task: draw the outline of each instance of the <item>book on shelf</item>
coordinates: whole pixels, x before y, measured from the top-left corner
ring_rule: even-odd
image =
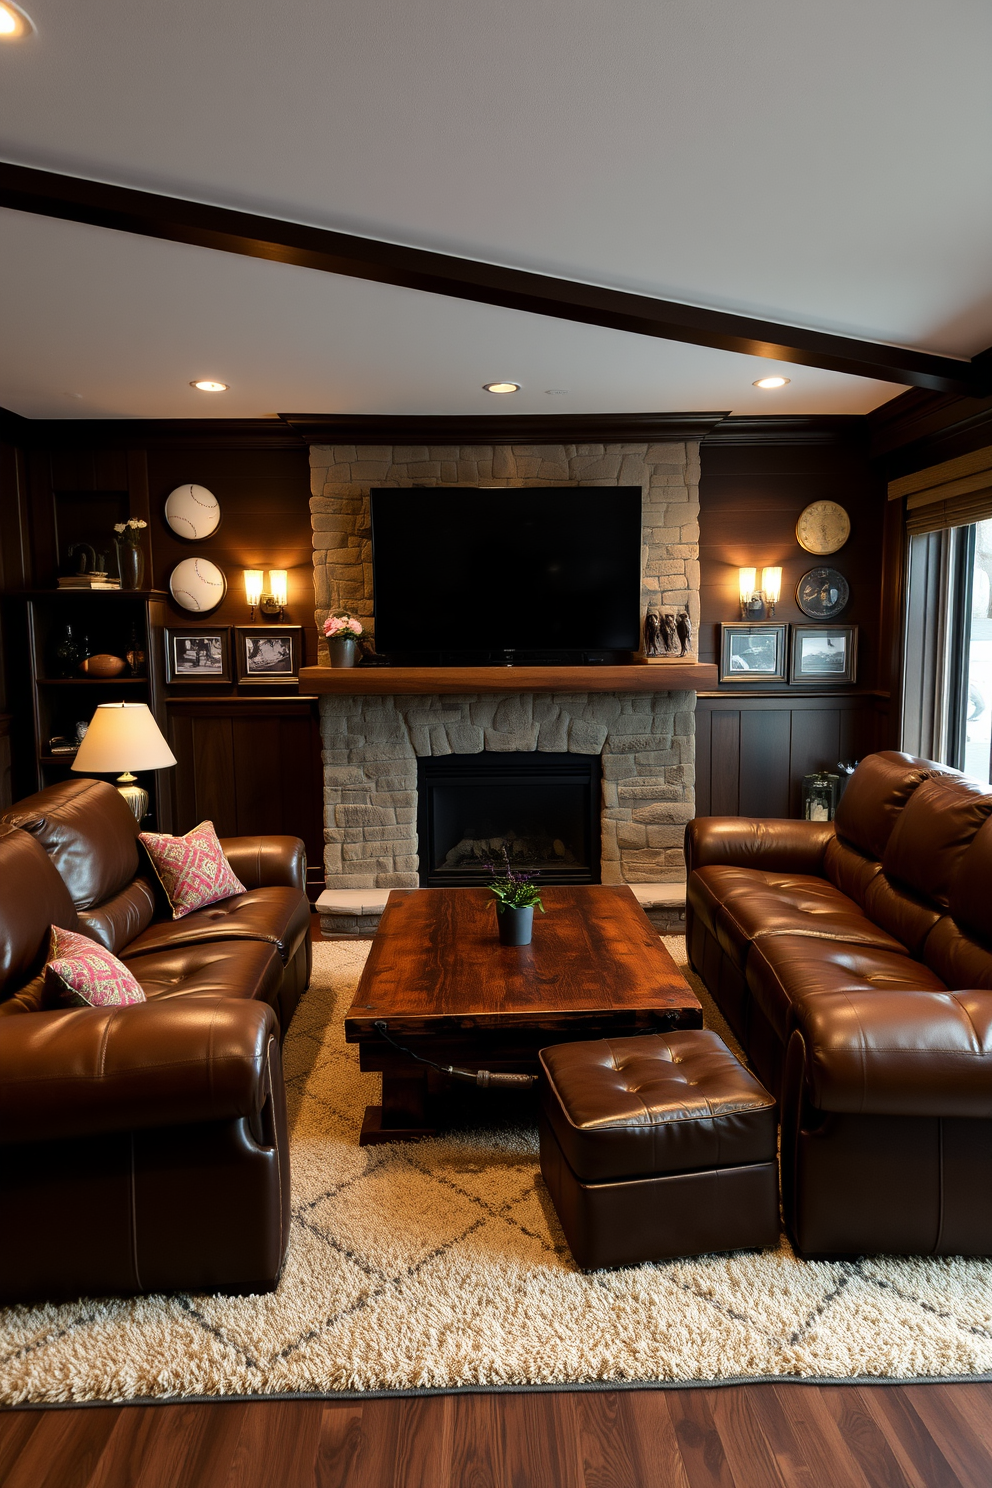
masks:
[[[105,574],[95,575],[82,575],[62,576],[57,579],[58,589],[107,590],[117,590],[121,588],[120,580]]]

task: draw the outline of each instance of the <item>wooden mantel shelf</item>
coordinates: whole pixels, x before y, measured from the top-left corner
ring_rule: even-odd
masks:
[[[299,694],[374,695],[403,694],[445,694],[523,692],[620,692],[643,693],[678,691],[699,691],[714,688],[718,678],[716,665],[674,660],[655,663],[610,666],[404,667],[305,667],[300,670]]]

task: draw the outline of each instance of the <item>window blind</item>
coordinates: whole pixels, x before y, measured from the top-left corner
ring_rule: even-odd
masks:
[[[888,484],[889,500],[906,498],[906,526],[909,533],[925,533],[969,525],[992,518],[992,448],[985,448],[902,477]]]

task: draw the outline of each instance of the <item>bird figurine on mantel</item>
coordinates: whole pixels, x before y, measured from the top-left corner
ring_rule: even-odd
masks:
[[[661,633],[659,612],[655,609],[649,608],[646,613],[643,632],[644,636],[644,646],[645,656],[650,657],[658,656],[660,652],[660,637]]]
[[[692,629],[690,617],[686,611],[681,611],[675,621],[675,629],[680,645],[680,656],[685,656],[689,653],[692,637]]]

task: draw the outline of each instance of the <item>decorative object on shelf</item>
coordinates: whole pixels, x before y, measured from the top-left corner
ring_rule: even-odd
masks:
[[[643,630],[645,657],[650,661],[668,658],[673,654],[686,655],[691,645],[691,623],[687,612],[681,611],[677,613],[651,606],[646,613]]]
[[[323,631],[328,640],[331,667],[354,667],[358,660],[358,640],[363,634],[364,628],[361,621],[347,612],[338,612],[327,616],[323,626]]]
[[[680,611],[675,618],[675,628],[680,648],[679,655],[683,656],[687,655],[691,646],[692,632],[691,621],[687,611]]]
[[[86,736],[89,726],[89,722],[81,720],[76,722],[74,732],[76,744],[80,744]]]
[[[512,866],[507,852],[504,847],[502,864],[491,863],[487,865],[493,877],[486,886],[495,897],[499,938],[501,945],[522,946],[531,944],[534,907],[544,912],[540,887],[534,882],[538,874],[515,870]]]
[[[787,681],[787,645],[788,625],[780,622],[723,622],[720,627],[721,640],[719,670],[719,680],[750,684],[763,684]]]
[[[802,805],[804,820],[827,821],[834,819],[839,798],[839,775],[823,771],[804,775],[802,786]]]
[[[812,503],[803,510],[797,522],[796,529],[797,541],[804,550],[817,555],[830,555],[843,547],[849,538],[851,527],[850,519],[845,509],[837,503],[829,500],[820,500]]]
[[[83,676],[100,679],[110,679],[118,677],[126,670],[127,663],[124,658],[105,653],[100,653],[95,655],[87,656],[79,665],[78,670]]]
[[[661,641],[661,634],[660,613],[655,607],[649,607],[646,612],[643,627],[643,636],[644,652],[646,657],[652,657],[660,655],[662,650]]]
[[[858,627],[854,625],[797,625],[792,627],[792,653],[791,682],[824,685],[854,684],[856,676]]]
[[[220,524],[221,512],[218,500],[206,487],[198,484],[184,484],[175,488],[166,499],[164,511],[166,523],[175,535],[188,541],[201,541],[212,535]]]
[[[237,677],[239,685],[278,685],[298,682],[302,645],[302,626],[258,626],[236,627]]]
[[[850,600],[850,590],[847,580],[837,570],[827,567],[810,569],[799,581],[796,593],[796,602],[801,611],[812,619],[829,620],[836,618],[846,607]]]
[[[765,566],[761,572],[760,588],[757,582],[757,569],[752,567],[739,568],[739,594],[741,619],[754,621],[766,618],[773,618],[781,596],[782,570],[781,566]]]
[[[244,574],[246,600],[250,608],[251,618],[254,622],[256,608],[260,608],[263,614],[270,615],[281,619],[288,603],[288,574],[286,570],[276,569],[268,571],[268,590],[264,588],[263,570],[245,569]]]
[[[78,741],[62,735],[51,736],[47,743],[47,751],[50,755],[58,756],[75,754],[78,748]]]
[[[126,655],[130,676],[135,677],[144,675],[146,666],[146,653],[139,639],[136,625],[132,625],[130,641]]]
[[[73,676],[85,653],[74,635],[72,625],[67,623],[60,628],[60,633],[50,653],[52,669],[56,677],[65,678]]]
[[[230,684],[232,680],[230,653],[230,627],[210,627],[206,628],[167,628],[165,634],[166,658],[166,679],[168,683],[185,683]]]
[[[90,725],[70,768],[75,772],[85,774],[104,774],[120,772],[116,785],[138,821],[148,813],[149,795],[136,781],[133,771],[157,770],[173,766],[178,763],[146,703],[101,703],[94,712]]]
[[[111,576],[106,570],[107,554],[102,552],[98,553],[90,543],[78,542],[68,546],[67,555],[70,560],[78,554],[76,571],[72,574],[60,576],[56,582],[59,589],[80,589],[84,590],[120,588],[120,580]]]
[[[211,612],[221,604],[227,592],[227,580],[222,570],[209,560],[201,557],[182,560],[173,570],[169,580],[169,589],[175,603],[184,610],[203,613]]]
[[[145,556],[140,534],[147,526],[146,522],[139,518],[129,518],[126,522],[114,524],[115,540],[122,588],[130,590],[139,590],[144,586]]]

